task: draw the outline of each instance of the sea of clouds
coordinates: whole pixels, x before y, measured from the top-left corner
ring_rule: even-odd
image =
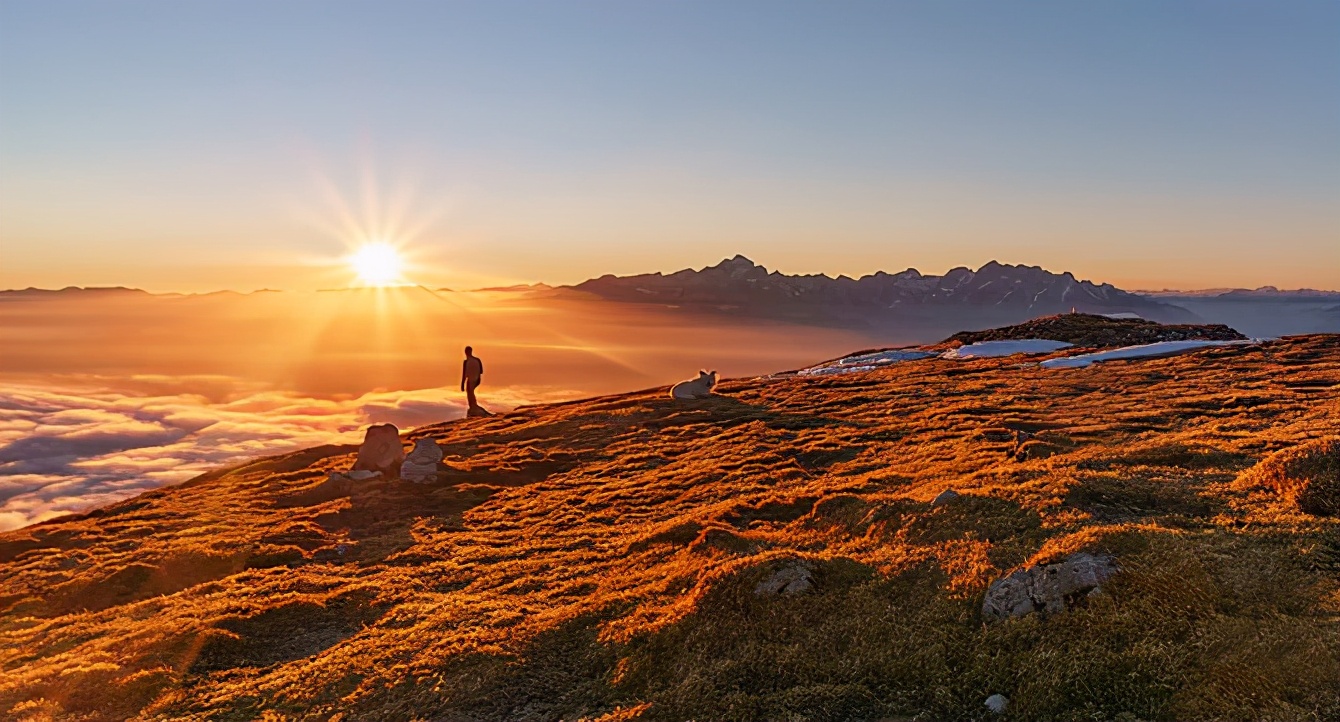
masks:
[[[0,388],[0,531],[111,503],[160,486],[182,482],[211,469],[256,457],[328,443],[358,443],[367,424],[390,422],[403,429],[465,416],[464,400],[455,388],[368,392],[356,397],[312,398],[217,376],[191,379],[136,376],[123,379],[92,378],[64,380],[61,384],[6,384]],[[486,401],[492,408],[505,409],[525,403],[565,398],[571,395],[547,390],[493,389]],[[192,387],[208,390],[204,393],[183,390]]]

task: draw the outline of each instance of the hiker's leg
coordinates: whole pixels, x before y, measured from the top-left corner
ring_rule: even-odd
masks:
[[[478,405],[475,393],[475,389],[478,385],[477,382],[467,381],[466,390],[468,404],[470,408],[477,408]]]

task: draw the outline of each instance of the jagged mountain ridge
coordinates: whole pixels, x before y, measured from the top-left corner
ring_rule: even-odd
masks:
[[[699,270],[687,269],[669,274],[653,273],[622,277],[607,275],[570,287],[609,300],[723,307],[744,310],[778,309],[805,305],[833,310],[872,312],[885,311],[894,316],[922,313],[933,309],[984,308],[1018,316],[1033,317],[1075,310],[1096,313],[1134,313],[1156,320],[1174,322],[1196,321],[1195,315],[1179,307],[1118,289],[1114,285],[1080,280],[1068,272],[1056,274],[1036,266],[1012,265],[991,261],[975,271],[965,267],[954,268],[940,276],[924,275],[914,268],[892,274],[882,271],[856,279],[815,274],[793,276],[770,270],[741,255]]]

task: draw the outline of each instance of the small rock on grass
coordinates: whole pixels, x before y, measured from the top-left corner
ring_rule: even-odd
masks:
[[[931,507],[934,508],[948,504],[958,498],[960,494],[952,489],[946,489],[934,498],[931,503]]]
[[[993,621],[1022,616],[1035,612],[1058,613],[1081,601],[1119,571],[1115,558],[1109,555],[1096,555],[1080,552],[1069,556],[1063,562],[1017,569],[1008,575],[992,583],[988,589],[982,608],[983,617]]]
[[[1009,702],[1008,698],[1000,694],[994,694],[986,699],[985,706],[992,712],[996,714],[1003,714],[1007,707]]]
[[[799,562],[795,562],[782,567],[777,570],[767,579],[759,583],[755,588],[754,593],[759,596],[784,595],[800,594],[810,591],[814,585],[813,575],[808,565]]]

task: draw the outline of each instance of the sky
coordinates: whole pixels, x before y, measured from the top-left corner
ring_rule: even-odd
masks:
[[[355,280],[340,259],[368,240],[388,240],[411,257],[405,280],[452,287],[521,282],[571,283],[596,275],[700,267],[740,252],[781,272],[854,275],[914,267],[928,273],[996,261],[1034,264],[1127,288],[1340,287],[1340,4],[1329,2],[785,2],[553,2],[135,1],[0,0],[0,288],[125,285],[156,291],[340,287]]]

